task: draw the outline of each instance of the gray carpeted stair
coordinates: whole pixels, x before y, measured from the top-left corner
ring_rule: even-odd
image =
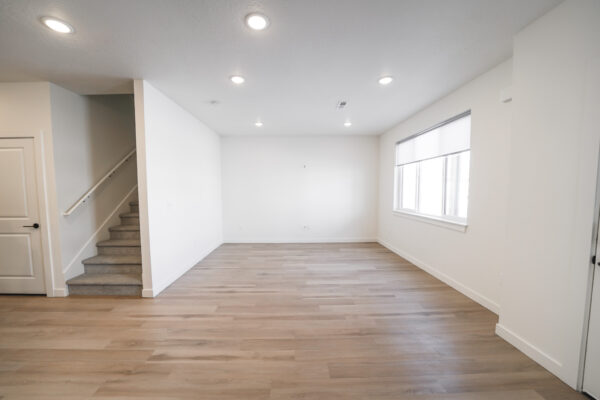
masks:
[[[98,255],[84,260],[85,273],[67,281],[70,295],[84,295],[141,296],[142,285],[141,272],[141,255],[138,201],[129,202],[131,212],[120,214],[121,224],[110,228],[110,239],[97,243]]]

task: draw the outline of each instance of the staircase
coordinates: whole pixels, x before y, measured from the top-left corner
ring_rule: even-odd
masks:
[[[83,295],[100,296],[104,295],[115,296],[141,296],[142,286],[141,271],[141,255],[138,201],[131,201],[130,206],[130,212],[119,215],[122,224],[109,228],[111,239],[97,243],[98,255],[84,260],[85,273],[67,281],[70,295]]]

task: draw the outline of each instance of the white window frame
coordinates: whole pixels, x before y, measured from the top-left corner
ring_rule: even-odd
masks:
[[[460,218],[450,215],[445,215],[447,197],[447,193],[446,189],[448,158],[454,155],[470,152],[471,148],[469,149],[441,156],[430,158],[431,159],[443,158],[443,172],[442,195],[441,216],[422,213],[411,209],[402,208],[401,204],[402,200],[402,195],[400,192],[403,177],[397,175],[401,174],[403,167],[414,163],[405,164],[400,166],[396,165],[396,158],[394,165],[394,191],[393,210],[394,214],[403,217],[424,222],[443,227],[464,232],[467,227],[468,212],[466,218]],[[471,115],[471,110],[464,112],[413,135],[403,139],[395,143],[395,151],[399,144],[413,139],[457,120]],[[419,187],[420,181],[420,163],[428,160],[421,160],[413,162],[416,164],[416,183],[415,204],[418,208],[420,191]]]

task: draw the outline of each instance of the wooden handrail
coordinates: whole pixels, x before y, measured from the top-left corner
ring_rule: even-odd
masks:
[[[135,147],[109,171],[93,186],[85,193],[67,210],[63,214],[64,216],[68,216],[72,214],[79,206],[86,202],[86,201],[107,179],[111,178],[114,173],[118,169],[131,158],[136,151]]]

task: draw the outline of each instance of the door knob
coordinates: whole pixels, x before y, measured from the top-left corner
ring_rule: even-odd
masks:
[[[35,229],[37,229],[41,226],[37,223],[32,224],[34,225],[27,225],[22,227],[31,227]]]

